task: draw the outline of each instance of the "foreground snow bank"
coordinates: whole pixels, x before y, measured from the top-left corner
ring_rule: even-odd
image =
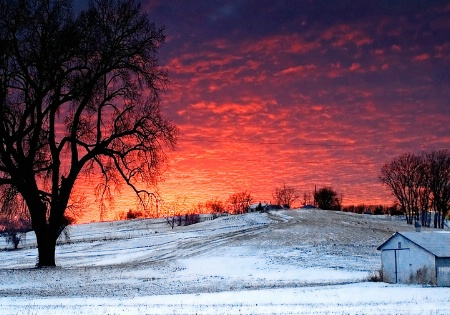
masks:
[[[247,291],[212,293],[171,295],[143,296],[129,299],[85,298],[54,298],[50,299],[0,298],[0,309],[2,315],[23,314],[50,315],[71,314],[210,314],[338,314],[446,314],[450,314],[450,288],[430,288],[403,286],[395,286],[378,283],[359,283],[355,284],[333,286],[259,290],[255,291]]]

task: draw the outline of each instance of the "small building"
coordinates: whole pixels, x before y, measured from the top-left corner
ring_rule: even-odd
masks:
[[[199,217],[199,221],[202,222],[212,220],[216,219],[215,218],[214,214],[200,214]]]
[[[249,212],[262,211],[266,211],[268,204],[264,202],[265,203],[258,202],[260,203],[251,204],[249,207]]]
[[[450,286],[450,232],[438,231],[440,232],[397,232],[381,245],[377,249],[381,251],[382,270],[383,281],[390,283],[406,283],[427,284],[441,286]]]
[[[309,204],[306,204],[302,206],[301,205],[300,209],[306,209],[304,210],[315,209],[319,209],[319,208],[313,205]]]

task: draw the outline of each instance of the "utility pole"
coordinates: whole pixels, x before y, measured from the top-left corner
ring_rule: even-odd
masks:
[[[316,183],[315,185],[314,191],[313,202],[315,203],[313,203],[315,207],[317,207],[316,198],[316,194],[317,190],[316,187]]]
[[[157,197],[156,199],[156,217],[159,218],[159,214],[158,209],[159,201],[160,201]]]

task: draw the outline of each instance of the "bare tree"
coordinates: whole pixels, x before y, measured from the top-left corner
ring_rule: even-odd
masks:
[[[89,8],[74,18],[69,0],[23,1],[0,0],[0,187],[13,188],[23,199],[29,212],[38,245],[38,266],[54,266],[56,241],[61,231],[63,220],[76,180],[82,172],[101,174],[103,179],[96,190],[101,199],[107,198],[112,185],[127,184],[144,202],[152,193],[148,188],[157,183],[165,157],[162,150],[175,144],[177,131],[171,122],[163,118],[160,109],[160,93],[167,82],[166,71],[158,66],[157,53],[164,40],[163,29],[154,26],[138,4],[131,0],[90,0]],[[145,183],[144,189],[139,188],[140,183]]]
[[[303,197],[303,205],[308,205],[312,204],[312,196],[311,192],[304,192]]]
[[[419,221],[419,214],[420,210],[426,207],[429,199],[427,195],[426,182],[427,182],[425,164],[422,156],[415,155],[410,153],[405,153],[394,159],[390,162],[385,164],[382,168],[381,172],[380,181],[387,186],[388,186],[393,194],[397,199],[405,212],[406,219],[408,224],[412,224],[414,219]]]
[[[330,187],[323,187],[318,190],[314,192],[314,199],[317,204],[319,208],[326,210],[340,210],[341,208],[342,201],[342,197],[340,198],[338,197],[338,193]]]
[[[248,212],[252,198],[250,193],[246,191],[241,192],[230,195],[228,200],[231,206],[232,213],[236,214],[240,214]]]
[[[444,220],[450,208],[450,152],[447,150],[441,150],[428,153],[424,156],[426,157],[427,169],[429,173],[428,182],[432,207],[435,212],[434,223],[434,228],[444,228]]]
[[[186,212],[187,206],[186,204],[187,198],[186,196],[176,196],[174,200],[167,202],[162,203],[163,208],[163,212],[165,213],[166,220],[167,222],[171,227],[173,229],[175,225],[177,216],[180,220],[181,219],[181,215],[185,212]],[[179,226],[180,224],[181,226],[181,220],[180,222]]]
[[[225,211],[225,205],[223,201],[216,198],[217,199],[213,199],[209,200],[205,203],[205,207],[209,213],[217,214],[226,212]]]
[[[422,226],[430,227],[431,215],[431,197],[432,197],[430,188],[431,188],[430,184],[432,180],[430,169],[430,165],[428,161],[427,153],[423,152],[419,157],[422,164],[419,168],[420,174],[417,175],[417,180],[419,181],[416,198],[417,198],[417,210],[415,220],[421,223]]]
[[[294,187],[287,186],[284,182],[282,187],[276,188],[272,195],[276,204],[281,206],[285,206],[289,208],[290,208],[295,201],[300,198],[300,195],[299,195]]]

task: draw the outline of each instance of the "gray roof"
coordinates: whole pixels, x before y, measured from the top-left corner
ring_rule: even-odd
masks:
[[[450,232],[442,231],[437,232],[397,232],[393,235],[385,242],[377,248],[379,250],[395,236],[400,235],[404,237],[437,257],[450,257]]]

